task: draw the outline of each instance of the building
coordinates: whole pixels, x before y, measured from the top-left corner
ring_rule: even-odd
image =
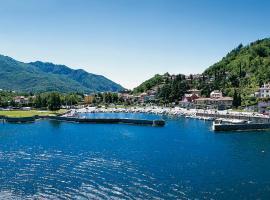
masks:
[[[218,90],[215,90],[210,93],[210,98],[215,99],[222,98],[223,97],[222,92]]]
[[[185,94],[182,100],[182,102],[187,102],[192,103],[197,99],[200,97],[196,94]]]
[[[147,95],[145,96],[144,97],[143,103],[144,102],[145,103],[150,102],[154,102],[156,99],[155,95]]]
[[[270,108],[270,101],[266,102],[259,102],[258,105],[258,112],[261,113],[265,113],[269,112]]]
[[[188,90],[188,93],[197,95],[199,98],[201,95],[201,90],[195,89],[190,89],[192,90]]]
[[[17,104],[29,104],[29,98],[28,98],[24,96],[18,96],[14,97],[14,102]]]
[[[84,98],[84,103],[87,104],[92,104],[92,103],[94,99],[94,95],[85,95]]]
[[[183,107],[188,108],[193,107],[195,100],[199,98],[200,97],[196,94],[185,94],[182,99],[179,103],[180,106]]]
[[[128,93],[118,93],[118,98],[121,99],[126,102],[127,101],[133,101],[134,97],[134,96]]]
[[[261,87],[260,87],[259,91],[255,93],[255,97],[262,98],[270,97],[270,83],[266,83],[268,84],[265,84]]]
[[[197,107],[201,107],[216,108],[221,110],[226,109],[232,107],[233,99],[232,97],[223,97],[223,96],[222,92],[218,91],[219,90],[215,90],[210,93],[210,98],[199,98],[194,100],[194,104],[195,103]]]
[[[199,98],[195,100],[195,104],[199,107],[218,108],[217,109],[221,110],[229,108],[233,107],[232,106],[233,98],[231,97],[222,97],[220,98]]]
[[[141,103],[145,103],[145,97],[149,94],[145,93],[141,93],[139,96],[138,102]]]
[[[147,91],[147,94],[150,95],[156,95],[157,93],[157,89],[153,88],[153,89]]]

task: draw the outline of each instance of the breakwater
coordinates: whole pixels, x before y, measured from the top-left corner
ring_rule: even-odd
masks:
[[[65,121],[81,123],[103,124],[127,124],[140,125],[159,126],[163,126],[165,125],[165,121],[163,120],[153,120],[135,119],[130,119],[112,118],[81,118],[71,117],[53,116],[49,116],[48,119],[52,120]]]
[[[15,123],[27,123],[36,122],[34,121],[38,118],[35,116],[31,117],[2,117],[2,120],[6,121],[4,122]]]
[[[153,120],[135,119],[131,119],[111,118],[82,118],[72,117],[54,116],[35,116],[31,117],[2,117],[2,120],[9,123],[29,123],[34,122],[38,119],[44,119],[61,121],[65,121],[78,123],[82,123],[101,124],[124,124],[137,125],[141,125],[156,126],[161,127],[165,125],[165,121],[163,120]]]
[[[252,123],[250,124],[214,124],[213,127],[214,131],[245,131],[250,130],[248,131],[255,130],[265,130],[270,129],[270,123]]]

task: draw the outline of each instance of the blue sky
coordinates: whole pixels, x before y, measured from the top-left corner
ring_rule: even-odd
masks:
[[[68,65],[73,68],[82,68],[89,72],[101,74],[119,83],[128,88],[132,88],[157,73],[182,73],[186,74],[195,73],[201,73],[205,68],[218,61],[229,51],[241,43],[245,44],[261,38],[270,37],[270,0],[229,0],[225,1],[209,0],[45,0],[41,1],[35,0],[0,0],[0,54],[8,55],[18,60],[26,62],[39,60]]]

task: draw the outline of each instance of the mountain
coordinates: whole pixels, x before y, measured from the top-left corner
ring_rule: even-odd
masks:
[[[17,61],[12,58],[6,56],[0,55],[0,89],[21,91],[22,92],[45,92],[49,91],[70,92],[83,92],[88,93],[92,92],[119,91],[124,89],[122,86],[104,77],[104,76],[92,74],[80,69],[78,70],[74,70],[64,65],[57,65],[50,63],[45,63],[40,61],[29,63],[25,63]]]
[[[247,99],[264,83],[270,81],[270,38],[266,38],[264,39],[255,41],[246,46],[244,46],[241,44],[230,52],[218,62],[209,67],[203,74],[211,80],[213,80],[209,82],[204,85],[208,84],[208,87],[212,87],[214,89],[219,89],[229,96],[233,96],[234,91],[236,90],[240,93],[243,98]]]

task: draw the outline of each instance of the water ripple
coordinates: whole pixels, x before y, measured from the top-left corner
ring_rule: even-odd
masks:
[[[151,195],[151,199],[178,198],[180,194],[183,198],[185,195],[180,188],[176,188],[172,185],[171,193],[163,194],[159,191],[163,184],[157,184],[157,180],[151,175],[141,171],[140,167],[129,161],[124,161],[111,158],[102,157],[99,153],[67,154],[61,151],[42,151],[41,149],[33,154],[31,148],[29,152],[20,150],[18,151],[12,151],[0,152],[0,156],[1,182],[5,181],[5,188],[0,186],[0,197],[6,199],[31,199],[35,198],[42,199],[129,199],[148,199]],[[5,162],[6,166],[3,165]]]

